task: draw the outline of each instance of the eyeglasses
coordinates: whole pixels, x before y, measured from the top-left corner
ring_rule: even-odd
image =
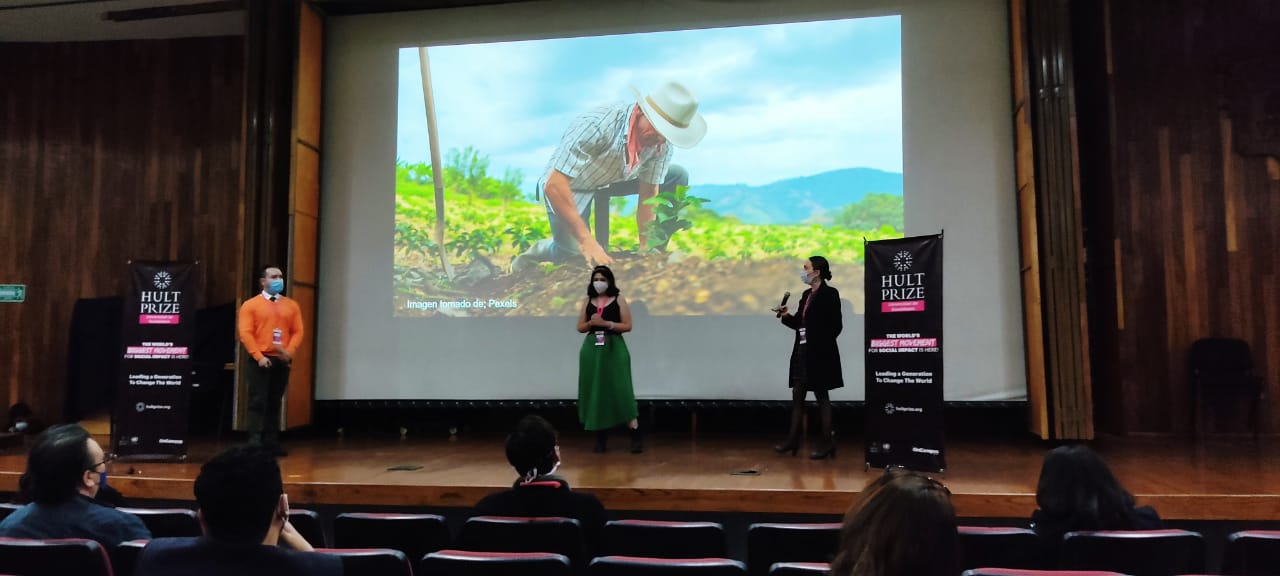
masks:
[[[97,467],[107,464],[114,461],[118,457],[114,454],[105,454],[103,460],[87,467],[86,470],[96,470]]]

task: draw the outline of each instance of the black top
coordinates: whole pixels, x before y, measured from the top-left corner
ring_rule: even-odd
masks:
[[[612,301],[605,307],[601,315],[604,320],[619,323],[622,321],[620,304],[618,302],[618,297],[614,297]],[[588,320],[598,311],[596,307],[589,298],[585,305],[585,316]]]
[[[1051,517],[1042,510],[1036,509],[1031,519],[1031,527],[1040,538],[1042,551],[1041,556],[1055,566],[1060,555],[1062,540],[1066,533],[1074,531],[1109,530],[1149,530],[1162,529],[1164,525],[1158,514],[1152,507],[1145,506],[1131,508],[1125,524],[1103,526],[1094,522],[1082,523],[1072,519],[1057,518]]]
[[[207,538],[159,538],[151,541],[141,552],[134,572],[134,576],[288,576],[293,575],[340,576],[344,573],[341,557],[312,552],[303,552],[259,544],[232,544],[220,543]]]
[[[473,510],[475,515],[487,515],[537,517],[555,516],[577,519],[582,529],[587,557],[593,557],[598,548],[599,537],[606,521],[606,512],[599,500],[593,494],[571,491],[567,482],[555,476],[542,476],[529,483],[517,482],[512,489],[488,495],[476,504]]]

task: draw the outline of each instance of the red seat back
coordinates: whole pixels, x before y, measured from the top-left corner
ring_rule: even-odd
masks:
[[[198,537],[203,534],[195,512],[189,509],[179,508],[152,509],[144,508],[118,508],[119,511],[138,516],[151,534],[152,538],[181,537]]]
[[[618,520],[605,523],[599,555],[669,558],[722,558],[726,556],[726,544],[723,526],[715,522],[684,522],[641,520]]]
[[[0,573],[20,574],[24,576],[113,576],[112,567],[106,550],[95,541],[83,539],[62,539],[40,540],[9,538],[0,538]]]
[[[337,516],[334,523],[334,545],[338,548],[351,549],[384,548],[402,551],[413,562],[430,553],[448,546],[451,538],[443,516],[426,514],[350,513],[344,513]]]
[[[537,552],[494,552],[447,550],[443,550],[427,555],[420,563],[420,576],[571,576],[572,570],[569,558],[560,554]]]
[[[800,523],[792,524],[770,523],[759,523],[750,525],[748,532],[747,564],[751,576],[766,576],[773,564],[780,562],[830,562],[835,552],[841,527],[841,523]]]
[[[1145,530],[1141,531],[1113,531],[1069,532],[1064,536],[1060,568],[1082,570],[1108,570],[1136,576],[1169,576],[1180,574],[1203,573],[1205,568],[1205,542],[1199,533],[1181,530]]]
[[[959,526],[958,531],[961,553],[961,569],[988,567],[1027,569],[1036,569],[1045,567],[1041,557],[1041,542],[1035,532],[1029,529],[1012,527],[989,527]]]
[[[588,576],[746,576],[746,566],[739,561],[721,558],[675,559],[644,557],[612,556],[596,557],[589,565]]]
[[[1280,531],[1253,530],[1233,533],[1228,538],[1224,554],[1223,571],[1228,574],[1247,576],[1273,575],[1280,571]]]
[[[472,551],[497,552],[546,552],[560,554],[568,558],[574,566],[584,565],[584,549],[582,529],[577,519],[557,517],[477,516],[466,520],[459,534],[456,548]]]
[[[412,563],[404,553],[398,550],[390,549],[353,549],[317,548],[316,552],[324,554],[337,556],[342,559],[344,574],[378,576],[413,576]]]

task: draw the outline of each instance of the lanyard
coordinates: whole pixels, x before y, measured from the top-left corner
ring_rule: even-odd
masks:
[[[812,290],[805,302],[805,304],[801,313],[802,320],[806,317],[809,306],[812,302],[817,291],[818,290]]]

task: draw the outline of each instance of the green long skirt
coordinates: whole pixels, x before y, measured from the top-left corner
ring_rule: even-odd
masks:
[[[596,346],[596,333],[587,332],[580,352],[578,405],[579,419],[586,430],[606,430],[630,421],[639,415],[632,383],[630,355],[622,335],[607,334],[604,346]]]

